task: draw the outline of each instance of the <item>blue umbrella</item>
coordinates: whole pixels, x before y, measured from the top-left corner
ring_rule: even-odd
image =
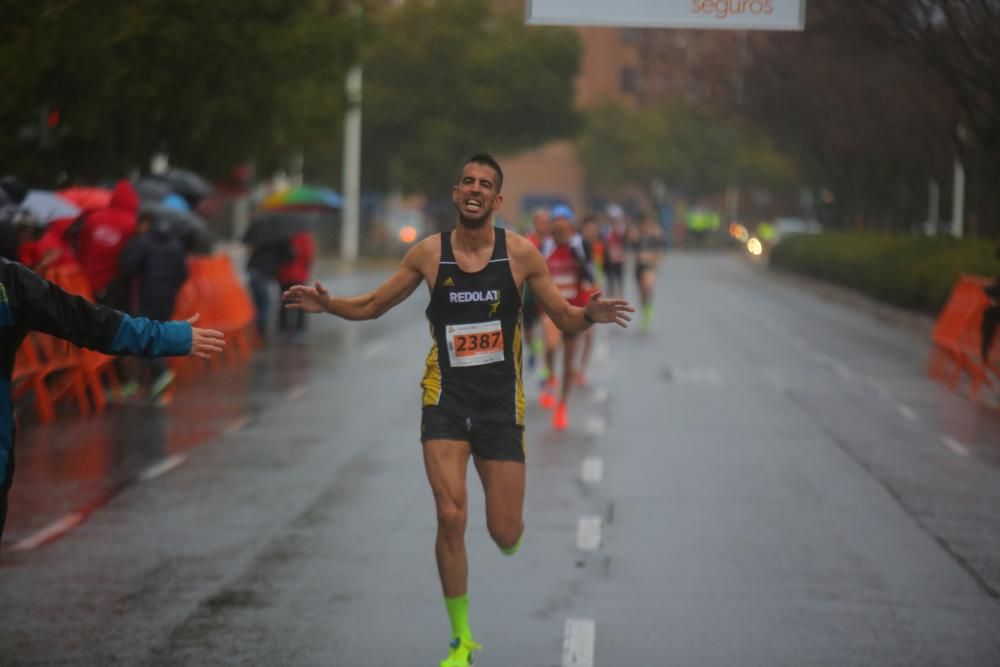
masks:
[[[180,195],[175,193],[170,193],[160,202],[164,207],[180,211],[190,211],[191,209],[186,199]]]
[[[20,208],[29,212],[45,225],[54,220],[66,218],[74,218],[80,215],[81,210],[75,205],[53,192],[41,190],[30,190],[27,196],[21,204]]]

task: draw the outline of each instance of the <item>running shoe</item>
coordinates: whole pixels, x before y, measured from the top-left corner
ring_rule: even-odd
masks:
[[[449,655],[446,659],[440,662],[440,667],[467,667],[474,664],[474,652],[482,650],[482,646],[471,639],[464,639],[456,638],[451,642]]]
[[[565,403],[559,403],[554,413],[552,422],[553,428],[560,431],[564,431],[568,429],[569,424],[567,407]]]
[[[156,397],[163,393],[167,388],[175,379],[175,375],[173,371],[168,369],[161,373],[150,385],[149,392],[150,397]]]
[[[539,396],[539,404],[544,409],[550,410],[555,408],[557,404],[557,400],[555,395],[556,387],[556,383],[554,378],[551,378],[542,384],[541,390]]]

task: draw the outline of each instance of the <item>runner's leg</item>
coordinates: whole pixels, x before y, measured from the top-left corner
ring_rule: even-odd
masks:
[[[553,415],[553,426],[556,430],[565,431],[568,427],[568,399],[575,377],[575,366],[574,359],[579,336],[573,336],[563,335],[563,377],[560,398]]]
[[[583,340],[578,369],[575,375],[575,382],[581,386],[586,385],[586,377],[592,352],[594,335],[594,329],[592,328],[584,332],[581,336]]]
[[[651,325],[652,321],[652,299],[656,276],[655,272],[652,268],[648,268],[639,272],[637,279],[642,307],[642,316],[641,327],[643,331],[647,331]]]
[[[436,559],[446,606],[452,630],[452,637],[462,642],[473,640],[468,618],[468,564],[464,536],[467,519],[467,491],[465,482],[468,462],[471,455],[471,443],[455,440],[426,440],[423,447],[426,472],[435,500],[438,527],[435,548]]]
[[[486,505],[487,526],[491,537],[500,549],[507,555],[513,555],[519,547],[524,528],[523,509],[525,490],[525,463],[518,461],[494,460],[475,457],[474,462],[483,485]]]
[[[435,550],[443,591],[447,598],[466,594],[468,569],[464,539],[467,517],[467,503],[466,474],[471,448],[469,442],[453,440],[427,440],[423,447],[425,467],[436,505],[438,527]]]

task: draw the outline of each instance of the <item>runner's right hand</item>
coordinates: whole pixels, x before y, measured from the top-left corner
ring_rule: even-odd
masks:
[[[286,308],[312,313],[319,313],[326,312],[330,300],[329,293],[318,280],[313,286],[295,285],[285,291],[282,296]]]

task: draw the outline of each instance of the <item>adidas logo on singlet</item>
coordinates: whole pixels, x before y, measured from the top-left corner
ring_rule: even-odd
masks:
[[[442,286],[447,287],[454,287],[455,283],[452,277],[448,277],[443,281]]]

